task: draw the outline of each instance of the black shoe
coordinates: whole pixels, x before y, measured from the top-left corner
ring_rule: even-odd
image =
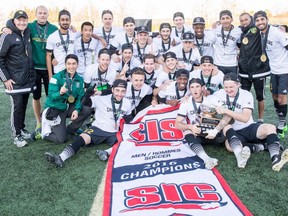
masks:
[[[280,171],[281,169],[284,165],[284,164],[288,162],[288,149],[285,149],[283,152],[273,156],[272,159],[272,169],[275,171]]]
[[[64,166],[64,162],[62,160],[59,155],[56,155],[49,152],[46,152],[44,155],[47,161],[51,163],[52,165],[53,163],[56,167],[60,167],[60,168]]]
[[[109,156],[108,154],[109,153],[104,150],[98,150],[97,149],[96,154],[101,161],[107,161]]]

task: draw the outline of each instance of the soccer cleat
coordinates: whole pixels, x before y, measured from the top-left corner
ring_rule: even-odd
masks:
[[[25,139],[30,139],[31,135],[26,129],[22,129],[21,132],[21,136]]]
[[[239,168],[245,168],[246,165],[249,158],[250,158],[251,154],[250,148],[246,146],[245,146],[236,158],[237,160],[237,164]]]
[[[284,139],[285,135],[285,134],[288,130],[288,127],[286,123],[285,124],[284,128],[280,129],[277,127],[277,133],[279,137],[279,139]]]
[[[284,165],[284,164],[288,162],[288,149],[285,149],[283,152],[273,156],[272,159],[272,170],[276,171],[280,171],[281,169]]]
[[[23,147],[29,144],[24,140],[25,139],[21,136],[23,135],[17,135],[14,139],[14,144],[18,147]]]
[[[97,149],[96,154],[101,161],[107,161],[109,156],[108,154],[109,153],[104,150],[98,150]]]
[[[211,158],[209,157],[208,159],[204,161],[205,167],[206,169],[210,170],[214,168],[214,167],[218,165],[218,160],[215,158]]]
[[[64,163],[59,155],[53,154],[49,152],[46,152],[44,155],[46,159],[49,163],[53,164],[57,167],[61,167],[60,168],[64,166]]]

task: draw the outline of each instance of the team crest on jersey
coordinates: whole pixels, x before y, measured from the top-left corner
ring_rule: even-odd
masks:
[[[254,34],[257,32],[257,31],[256,27],[252,27],[254,28],[251,28],[251,33]]]
[[[137,145],[148,145],[175,146],[179,145],[183,142],[181,142],[184,137],[183,132],[175,128],[175,119],[163,119],[159,121],[156,119],[150,119],[143,122],[139,123],[139,128],[136,129],[129,134],[130,138],[132,139],[128,141],[134,142],[136,146]]]

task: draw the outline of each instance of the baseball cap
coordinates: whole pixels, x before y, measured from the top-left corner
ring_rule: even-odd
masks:
[[[28,19],[28,16],[26,12],[22,10],[17,10],[19,11],[16,11],[13,17],[13,19],[17,19],[21,17]]]
[[[205,21],[203,17],[195,17],[193,20],[193,25],[200,24],[205,25]]]
[[[239,76],[235,73],[228,73],[224,76],[223,81],[223,82],[226,81],[231,81],[240,82]]]
[[[265,11],[259,10],[261,11],[257,11],[254,15],[254,20],[255,20],[259,17],[265,17],[267,20],[267,15]]]
[[[176,72],[176,78],[180,76],[187,76],[185,77],[189,78],[189,71],[185,69],[178,69]]]
[[[202,56],[201,59],[201,64],[205,63],[209,63],[213,64],[213,58],[210,56]]]
[[[127,86],[127,81],[120,79],[116,79],[113,84],[113,88],[120,87],[125,88],[126,90]]]
[[[164,54],[163,55],[164,60],[165,62],[168,58],[172,58],[177,59],[176,54],[173,52],[168,52]]]
[[[135,25],[135,19],[132,17],[125,17],[123,20],[123,26],[128,23],[134,23]]]
[[[160,31],[164,28],[169,28],[171,31],[172,28],[170,24],[168,23],[161,23],[160,27]]]
[[[173,16],[173,20],[177,17],[183,17],[181,18],[185,19],[184,16],[185,15],[181,12],[177,12],[176,13],[175,12]]]
[[[222,10],[220,13],[219,18],[221,19],[222,16],[227,15],[231,17],[232,18],[233,18],[232,15],[231,11],[227,10]]]
[[[194,83],[197,83],[201,85],[202,86],[206,85],[205,84],[200,78],[192,78],[189,82],[189,86]]]
[[[180,40],[185,41],[194,41],[194,34],[190,32],[186,32],[182,34],[182,39]]]
[[[136,28],[137,33],[139,33],[143,32],[149,34],[148,27],[144,25],[140,26]]]
[[[103,48],[101,49],[100,49],[98,53],[98,57],[102,56],[100,55],[102,54],[106,54],[110,55],[109,50],[107,48]]]
[[[131,49],[133,53],[133,45],[130,43],[126,43],[124,44],[123,44],[121,48],[122,50],[123,51],[127,49]]]

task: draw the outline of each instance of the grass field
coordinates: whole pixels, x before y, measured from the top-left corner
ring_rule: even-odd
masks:
[[[0,144],[0,165],[1,169],[0,198],[0,215],[52,215],[88,215],[95,195],[106,165],[106,163],[100,161],[96,158],[95,153],[96,149],[102,149],[108,146],[102,145],[83,148],[71,159],[66,161],[65,166],[61,169],[57,169],[46,162],[43,155],[46,151],[59,152],[68,144],[57,145],[43,141],[31,142],[28,147],[18,148],[13,144],[10,126],[10,100],[8,96],[3,93],[3,88],[0,88],[0,99],[1,103],[0,107],[1,119],[0,124],[1,128],[0,135],[1,139]],[[283,216],[288,215],[288,198],[287,194],[288,168],[287,164],[279,173],[272,171],[270,158],[268,152],[264,152],[253,154],[244,170],[239,170],[236,166],[236,162],[233,154],[229,153],[224,148],[207,146],[206,148],[209,155],[219,159],[220,163],[218,169],[236,194],[254,215],[265,216]],[[270,92],[267,90],[265,121],[271,123],[276,123],[277,118],[272,106]],[[31,131],[35,128],[35,121],[31,104],[31,96],[26,121],[27,129]],[[231,216],[228,212],[226,216]]]

